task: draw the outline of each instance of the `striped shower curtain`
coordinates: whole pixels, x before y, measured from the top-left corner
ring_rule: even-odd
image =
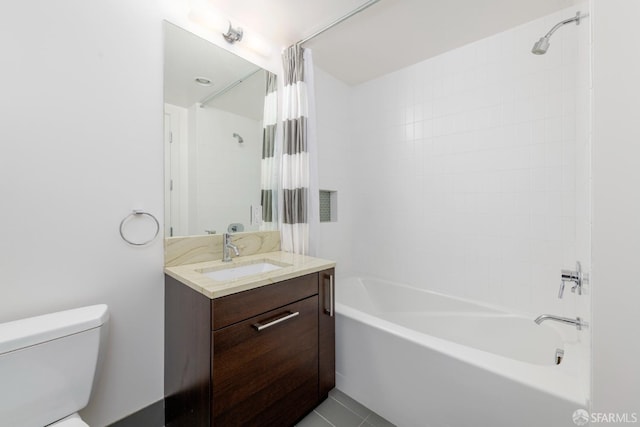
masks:
[[[309,97],[312,88],[308,87],[305,73],[310,73],[310,63],[305,70],[304,55],[304,48],[294,45],[283,51],[284,78],[283,101],[283,146],[281,182],[282,190],[281,244],[283,250],[301,254],[308,254],[310,247],[310,206],[311,200],[310,181],[310,140],[308,132],[309,124]]]
[[[276,137],[277,115],[277,76],[270,72],[266,71],[266,90],[264,102],[263,125],[263,142],[261,168],[261,191],[262,223],[260,227],[261,230],[276,230],[278,225],[277,223],[278,195],[278,170],[276,156]]]

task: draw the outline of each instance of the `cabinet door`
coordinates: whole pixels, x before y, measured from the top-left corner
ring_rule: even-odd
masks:
[[[239,426],[290,426],[315,406],[318,398],[318,295],[305,299],[221,329],[212,333],[213,357],[212,361],[213,399],[213,423],[216,427]]]
[[[335,269],[331,269],[320,272],[319,277],[319,299],[320,303],[319,312],[319,399],[325,399],[329,391],[335,387]]]

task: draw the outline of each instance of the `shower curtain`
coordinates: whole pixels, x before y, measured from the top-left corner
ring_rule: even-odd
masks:
[[[318,224],[318,196],[315,151],[314,106],[312,80],[312,60],[310,51],[294,44],[283,52],[284,78],[283,101],[283,150],[281,171],[282,199],[281,234],[282,249],[289,252],[316,255],[313,247],[316,224]]]
[[[270,72],[266,71],[266,87],[264,103],[263,124],[263,139],[261,169],[261,195],[262,217],[261,230],[277,230],[278,186],[278,173],[276,151],[277,101],[277,76]]]

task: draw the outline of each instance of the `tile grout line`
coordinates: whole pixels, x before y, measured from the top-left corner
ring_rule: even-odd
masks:
[[[369,412],[370,413],[366,415],[368,416],[363,417],[355,412],[345,404],[344,404],[338,400],[331,396],[329,398],[333,399],[335,401],[342,406],[355,415],[360,418],[363,418],[363,421],[367,419],[371,413],[372,412],[370,409],[366,408]]]
[[[367,420],[371,415],[371,413],[369,414],[364,418],[362,422],[358,427],[360,427],[364,426],[367,421]]]
[[[319,416],[329,424],[333,427],[337,427],[335,425],[321,414],[314,409],[313,412],[317,414]]]

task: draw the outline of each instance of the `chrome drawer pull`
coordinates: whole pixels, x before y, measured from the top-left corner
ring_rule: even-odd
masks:
[[[287,315],[265,324],[256,323],[252,325],[257,331],[261,331],[277,324],[295,317],[299,315],[299,312],[292,312],[294,313],[289,312],[291,313]]]
[[[329,313],[330,317],[333,317],[334,315],[334,277],[332,274],[330,277],[330,289],[329,287],[330,295],[330,306]]]

